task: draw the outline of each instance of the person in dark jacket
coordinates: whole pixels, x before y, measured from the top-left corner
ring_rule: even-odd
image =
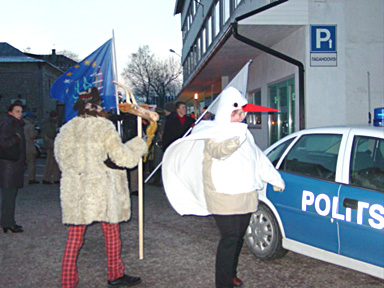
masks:
[[[20,103],[13,103],[8,109],[8,114],[0,124],[0,149],[5,149],[14,146],[17,142],[21,147],[19,160],[10,160],[0,159],[0,186],[2,193],[2,203],[0,224],[5,234],[9,230],[14,233],[23,232],[22,226],[16,224],[15,217],[15,208],[18,189],[23,188],[24,180],[24,172],[26,168],[26,153],[24,132],[23,128],[25,124],[22,118],[23,109]]]
[[[24,130],[24,134],[26,141],[26,163],[28,167],[28,183],[31,185],[40,183],[36,179],[36,157],[37,153],[36,148],[34,143],[38,134],[38,130],[35,129],[35,124],[34,119],[37,117],[31,112],[27,112],[24,116],[24,124],[25,122]]]
[[[154,167],[158,167],[158,165],[162,162],[163,152],[162,141],[165,125],[170,116],[176,111],[175,105],[173,102],[169,102],[165,104],[164,109],[161,114],[161,115],[157,132],[155,138],[154,143],[156,143],[154,146],[154,164],[153,162]],[[161,170],[160,168],[152,177],[151,182],[148,182],[148,184],[157,186],[158,187],[162,187]]]
[[[57,163],[54,157],[53,148],[54,150],[54,144],[55,138],[58,132],[58,113],[55,111],[50,111],[50,118],[43,124],[42,131],[45,145],[47,149],[47,155],[45,168],[44,175],[42,183],[47,185],[52,184],[51,180],[53,177],[53,183],[58,184],[60,183],[60,171]]]
[[[186,105],[183,101],[175,102],[176,112],[171,114],[165,124],[162,140],[163,151],[165,151],[169,145],[179,138],[183,137],[185,133],[189,130],[190,127],[193,127],[195,120],[187,115],[187,110]]]

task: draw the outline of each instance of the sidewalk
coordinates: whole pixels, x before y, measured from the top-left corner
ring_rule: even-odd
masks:
[[[121,229],[123,248],[122,258],[126,266],[126,274],[140,276],[144,281],[137,288],[214,288],[214,271],[216,246],[219,238],[218,232],[212,217],[180,216],[170,207],[162,188],[144,185],[144,260],[139,260],[137,208],[138,196],[132,196],[132,218],[129,222],[121,224]],[[26,232],[17,234],[0,232],[0,288],[51,288],[60,287],[61,259],[66,239],[67,228],[61,222],[61,216],[58,185],[27,185],[19,192],[16,211],[16,219]],[[270,262],[263,262],[256,259],[245,246],[240,257],[239,274],[246,284],[243,288],[310,287],[338,287],[342,288],[361,287],[383,287],[383,281],[369,276],[293,253],[288,253],[284,258]],[[92,288],[107,287],[106,262],[101,225],[95,224],[88,228],[83,246],[78,261],[80,281],[79,288]]]
[[[122,257],[126,266],[126,273],[142,277],[143,283],[137,287],[214,287],[213,277],[215,247],[218,239],[213,219],[209,217],[179,217],[169,205],[161,188],[150,186],[145,186],[145,205],[144,212],[145,222],[144,230],[144,260],[139,260],[137,208],[137,196],[132,196],[132,218],[129,222],[121,224],[121,231],[123,246]],[[60,287],[61,258],[66,239],[67,228],[61,222],[61,216],[59,200],[59,185],[26,185],[24,189],[20,190],[17,201],[16,216],[17,223],[23,226],[24,233],[4,233],[0,230],[0,287],[4,288],[13,287],[43,288]],[[106,268],[106,261],[104,249],[104,242],[100,225],[94,224],[87,229],[84,245],[80,253],[78,264],[80,279],[80,287],[86,288],[97,287],[107,287]],[[203,270],[207,278],[190,279],[192,275],[201,274]]]

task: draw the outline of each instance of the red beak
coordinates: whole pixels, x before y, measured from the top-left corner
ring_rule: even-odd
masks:
[[[276,112],[280,111],[278,109],[266,107],[253,104],[247,104],[243,106],[242,109],[245,112]]]

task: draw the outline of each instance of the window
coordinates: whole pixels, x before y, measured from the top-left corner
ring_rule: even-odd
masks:
[[[384,140],[371,137],[359,136],[355,136],[352,149],[350,171],[350,184],[365,188],[384,191]]]
[[[337,159],[342,135],[334,134],[313,134],[302,136],[294,145],[285,158],[281,166],[281,170],[307,176],[332,181],[336,180],[335,179]]]
[[[196,63],[198,63],[200,61],[201,57],[201,46],[202,48],[201,42],[201,38],[200,36],[197,40],[196,51]]]
[[[220,31],[220,2],[218,1],[215,6],[214,11],[214,36],[215,38]]]
[[[191,27],[193,22],[193,18],[192,14],[189,14],[188,17],[189,29],[188,29],[189,31]]]
[[[258,113],[247,113],[247,124],[251,126],[262,125],[261,114],[260,112]],[[258,91],[254,92],[248,93],[248,102],[252,104],[259,105],[261,105],[261,91]]]
[[[197,3],[194,1],[193,0],[191,4],[192,6],[192,15],[194,16],[196,13],[197,9],[196,5],[197,7]]]
[[[269,117],[269,143],[272,144],[295,131],[296,131],[295,118],[295,92],[294,78],[289,79],[269,86],[268,89],[269,106],[272,108],[277,108],[279,111],[279,113],[271,113]]]
[[[183,40],[184,40],[186,36],[188,31],[187,28],[186,22],[185,22],[182,29],[182,36]]]
[[[198,60],[198,56],[197,43],[195,42],[192,48],[192,55],[191,70],[195,69],[194,68],[197,64]]]
[[[209,47],[212,42],[213,29],[212,22],[212,17],[213,16],[209,17],[208,21],[207,30],[207,47]]]
[[[230,0],[223,0],[223,6],[222,4],[223,14],[223,21],[222,25],[224,25],[230,17],[230,9],[231,5],[230,4]]]
[[[243,0],[234,0],[234,8],[236,9],[242,1]]]
[[[276,166],[282,155],[291,143],[295,138],[294,137],[286,141],[269,152],[267,156],[273,165]]]
[[[208,29],[204,28],[202,34],[202,41],[201,45],[202,43],[201,49],[202,55],[204,55],[206,51],[206,40],[207,30]]]

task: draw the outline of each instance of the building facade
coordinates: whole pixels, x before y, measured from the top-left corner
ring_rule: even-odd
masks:
[[[321,126],[369,123],[369,113],[373,113],[373,108],[384,107],[384,1],[380,0],[220,0],[178,0],[175,4],[175,14],[181,14],[181,28],[183,36],[182,60],[184,75],[184,83],[178,99],[193,105],[193,94],[199,93],[199,107],[209,104],[213,100],[248,61],[253,60],[249,67],[247,94],[249,102],[261,105],[278,108],[280,113],[268,115],[248,114],[247,119],[252,132],[261,148],[265,148],[284,136],[301,129]]]
[[[8,107],[15,101],[21,101],[25,111],[31,111],[36,115],[38,120],[42,120],[49,117],[50,111],[55,110],[60,113],[64,108],[63,104],[55,100],[50,98],[50,88],[57,78],[76,62],[62,55],[56,55],[54,49],[51,55],[37,55],[24,53],[17,49],[7,43],[0,43],[0,111],[3,116],[6,112]]]

